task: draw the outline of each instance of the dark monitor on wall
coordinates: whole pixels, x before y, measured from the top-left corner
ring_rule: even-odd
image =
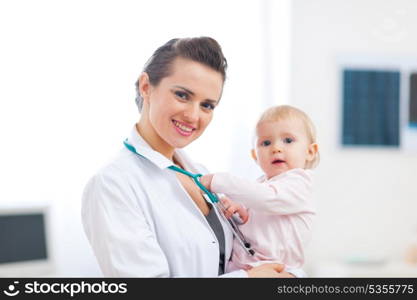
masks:
[[[0,207],[0,276],[14,276],[18,277],[33,276],[50,276],[53,269],[52,264],[49,225],[49,219],[48,208],[44,206],[40,207],[29,207]]]

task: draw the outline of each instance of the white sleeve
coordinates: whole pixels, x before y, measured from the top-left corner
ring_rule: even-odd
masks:
[[[91,179],[84,190],[82,202],[82,220],[84,229],[104,276],[109,277],[170,277],[167,260],[147,222],[138,203],[135,199],[132,189],[117,169],[103,174],[99,174]]]
[[[272,214],[284,215],[315,212],[311,202],[311,177],[303,169],[294,169],[289,171],[278,179],[260,183],[236,177],[226,173],[215,173],[212,180],[211,187],[212,191],[218,193],[224,193],[233,200],[241,203],[248,208]]]

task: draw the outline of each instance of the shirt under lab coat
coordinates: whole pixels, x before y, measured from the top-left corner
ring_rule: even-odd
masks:
[[[143,139],[134,127],[128,140],[141,156],[135,154],[123,147],[117,157],[90,179],[85,188],[82,200],[82,220],[85,232],[104,276],[109,277],[217,277],[219,265],[219,246],[216,236],[205,217],[178,180],[175,172],[167,168],[174,163],[161,154],[153,150]],[[206,174],[207,170],[191,161],[181,149],[176,149],[174,156],[189,172]],[[225,237],[225,255],[226,265],[231,255],[234,236],[220,217]],[[247,277],[247,272],[240,270],[222,275],[229,277]],[[299,274],[303,274],[301,269]]]

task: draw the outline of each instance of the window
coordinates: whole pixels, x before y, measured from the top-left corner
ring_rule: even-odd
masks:
[[[400,72],[387,70],[365,70],[345,69],[343,72],[343,124],[342,145],[366,145],[389,146],[399,146],[399,140],[400,134],[399,130],[400,102]]]

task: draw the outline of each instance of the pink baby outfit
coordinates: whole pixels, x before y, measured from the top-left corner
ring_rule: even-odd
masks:
[[[249,219],[247,223],[240,226],[240,229],[255,251],[255,256],[248,255],[235,239],[233,247],[232,263],[228,269],[237,269],[246,268],[268,262],[277,262],[285,265],[287,270],[294,268],[301,268],[304,262],[304,249],[311,236],[312,223],[315,212],[312,202],[312,171],[298,168],[280,174],[267,180],[264,175],[255,182],[239,178],[226,173],[215,173],[210,187],[213,192],[225,194],[234,201],[242,204],[248,209]]]

